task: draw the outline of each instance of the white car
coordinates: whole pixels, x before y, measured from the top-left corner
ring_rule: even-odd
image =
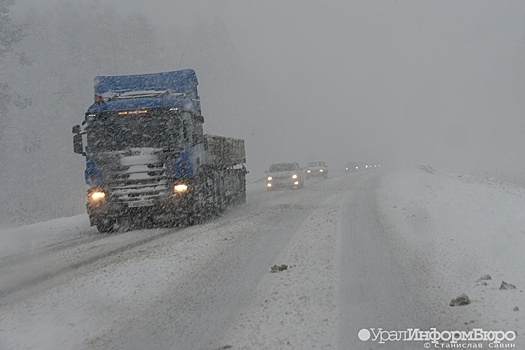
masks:
[[[304,186],[304,181],[301,168],[298,163],[294,162],[288,163],[276,163],[272,164],[267,172],[266,183],[266,188],[269,190],[280,188],[300,188]]]
[[[324,161],[315,161],[307,163],[307,164],[305,168],[306,172],[306,177],[320,177],[327,178],[328,174],[328,168]]]

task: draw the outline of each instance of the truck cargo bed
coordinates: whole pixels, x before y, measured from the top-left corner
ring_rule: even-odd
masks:
[[[227,137],[212,135],[204,135],[206,140],[207,160],[209,165],[213,165],[232,166],[246,162],[245,153],[244,140]]]

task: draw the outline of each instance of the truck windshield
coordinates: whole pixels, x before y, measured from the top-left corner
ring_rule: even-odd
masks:
[[[180,141],[180,136],[182,122],[176,112],[168,112],[166,111],[158,112],[153,111],[146,114],[130,115],[118,115],[114,112],[104,112],[96,116],[93,120],[89,121],[86,127],[87,135],[87,144],[89,151],[94,153],[124,150],[131,148],[147,147],[156,148],[178,148]]]

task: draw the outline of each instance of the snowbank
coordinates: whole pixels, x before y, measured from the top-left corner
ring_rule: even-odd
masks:
[[[525,344],[523,337],[525,321],[521,314],[525,309],[524,300],[525,276],[523,272],[525,243],[525,189],[511,184],[501,179],[497,180],[454,173],[439,172],[428,166],[386,174],[382,179],[378,195],[378,203],[383,213],[385,224],[390,225],[399,236],[395,241],[405,251],[407,267],[417,274],[427,274],[428,285],[420,286],[428,291],[429,302],[442,306],[445,321],[451,328],[461,324],[465,329],[480,328],[491,330],[513,331],[517,333],[516,345]],[[467,294],[472,303],[465,306],[451,307],[448,303],[462,293]],[[499,289],[503,281],[518,287],[515,289]]]

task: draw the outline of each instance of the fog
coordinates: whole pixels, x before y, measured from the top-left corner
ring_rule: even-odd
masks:
[[[248,89],[230,97],[235,107],[245,110],[245,117],[239,120],[239,130],[247,140],[255,161],[268,164],[278,156],[303,162],[312,159],[325,159],[335,168],[349,160],[383,162],[404,160],[478,169],[514,168],[521,163],[519,154],[525,122],[522,117],[525,101],[522,97],[525,74],[525,25],[522,20],[525,8],[522,2],[441,1],[437,2],[405,1],[329,1],[323,4],[310,1],[268,1],[248,4],[243,1],[189,1],[178,3],[127,1],[130,10],[139,10],[162,23],[177,22],[182,12],[186,24],[198,20],[209,21],[217,18],[225,23],[238,55],[238,66],[245,74],[237,84]],[[241,106],[244,94],[261,97],[258,106]],[[204,104],[215,92],[202,89]],[[230,132],[226,119],[221,121],[221,132]],[[213,110],[207,109],[207,114],[213,115]]]
[[[31,100],[29,108],[19,108],[13,96],[1,122],[3,150],[0,187],[14,199],[0,216],[8,224],[28,222],[50,217],[73,215],[83,211],[83,160],[72,152],[71,126],[82,121],[84,112],[91,103],[93,78],[97,75],[133,74],[192,68],[197,72],[206,132],[245,139],[250,180],[258,179],[272,162],[324,160],[332,170],[341,169],[348,161],[362,161],[392,165],[423,163],[463,171],[520,174],[525,170],[520,151],[525,145],[524,91],[525,85],[525,3],[521,1],[290,1],[196,0],[44,1],[16,0],[10,14],[14,21],[26,23],[26,36],[17,45],[12,56],[1,59],[0,75],[14,93]],[[31,65],[20,64],[19,55],[22,51],[30,59]]]

